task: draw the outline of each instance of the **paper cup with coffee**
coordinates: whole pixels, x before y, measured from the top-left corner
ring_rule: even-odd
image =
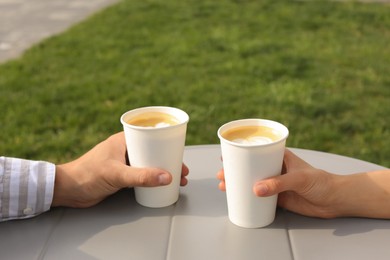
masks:
[[[230,221],[239,226],[249,228],[257,228],[266,226],[272,223],[275,217],[277,199],[277,195],[269,197],[260,198],[254,194],[253,189],[255,182],[269,177],[280,175],[282,167],[285,145],[289,132],[285,126],[277,122],[263,119],[244,119],[233,121],[225,124],[218,129],[218,136],[221,143],[221,147],[225,177],[228,209],[228,213]]]
[[[177,108],[160,106],[154,106],[152,107],[144,107],[131,110],[123,114],[120,120],[124,128],[129,162],[131,166],[138,167],[156,167],[166,170],[172,174],[172,181],[168,186],[150,187],[135,187],[135,197],[137,202],[144,206],[155,208],[168,206],[173,204],[178,200],[183,156],[187,125],[189,118],[187,113]]]

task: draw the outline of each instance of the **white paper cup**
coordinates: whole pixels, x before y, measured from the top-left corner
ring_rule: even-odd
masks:
[[[173,178],[171,183],[167,186],[151,187],[135,187],[135,197],[137,202],[142,205],[148,207],[156,208],[168,206],[173,204],[179,199],[179,193],[183,156],[187,125],[189,118],[187,113],[177,108],[160,106],[154,106],[150,107],[144,107],[131,110],[123,114],[120,120],[124,128],[129,162],[131,166],[138,167],[155,167],[163,169],[171,173]],[[160,112],[172,115],[180,122],[176,125],[159,127],[144,127],[132,125],[127,123],[131,118],[146,112]]]
[[[225,178],[228,209],[228,213],[230,221],[239,226],[247,228],[257,228],[266,226],[270,224],[274,221],[277,201],[277,195],[269,197],[257,197],[253,191],[254,182],[270,177],[279,175],[281,172],[286,140],[289,133],[288,129],[283,125],[274,121],[262,119],[243,119],[227,123],[220,127],[218,131],[218,137],[220,138]],[[281,136],[279,140],[266,144],[240,143],[227,140],[222,136],[227,130],[241,126],[267,126],[279,132]]]

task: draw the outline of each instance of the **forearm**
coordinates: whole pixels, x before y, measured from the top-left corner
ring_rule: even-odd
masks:
[[[381,170],[377,171],[341,176],[337,176],[335,182],[335,192],[337,195],[335,201],[335,207],[340,217],[345,216],[350,216],[374,218],[390,219],[390,170]]]

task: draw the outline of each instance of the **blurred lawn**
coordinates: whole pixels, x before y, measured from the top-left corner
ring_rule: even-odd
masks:
[[[78,156],[109,135],[122,129],[119,118],[122,113],[135,107],[153,105],[177,106],[187,111],[191,116],[186,145],[219,143],[215,132],[221,124],[234,119],[253,117],[273,119],[283,123],[291,129],[287,146],[325,151],[358,158],[390,167],[390,65],[390,5],[376,4],[328,2],[276,1],[190,0],[186,1],[166,0],[124,0],[62,34],[51,38],[33,47],[20,59],[0,65],[0,154],[19,157],[63,162]]]

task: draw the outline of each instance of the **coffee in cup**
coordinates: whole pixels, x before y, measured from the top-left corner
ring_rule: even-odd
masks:
[[[229,129],[221,133],[222,137],[228,140],[236,143],[245,144],[265,144],[274,142],[281,139],[283,137],[282,133],[273,128],[267,126],[259,125],[250,125],[246,126],[241,126]]]
[[[179,119],[170,114],[161,112],[153,111],[155,112],[146,112],[133,117],[128,120],[127,121],[128,124],[136,126],[145,127],[165,127],[179,124],[180,123]]]

